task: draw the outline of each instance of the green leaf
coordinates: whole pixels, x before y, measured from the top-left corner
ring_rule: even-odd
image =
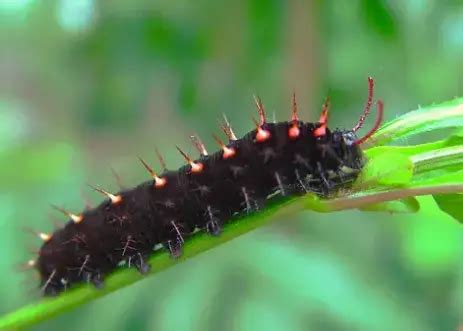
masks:
[[[437,194],[433,195],[434,199],[441,210],[451,216],[456,220],[461,223],[463,223],[463,193],[455,193],[451,194]]]
[[[372,159],[384,153],[388,152],[393,151],[409,156],[416,156],[423,153],[436,151],[447,147],[463,146],[463,130],[458,130],[449,137],[443,140],[440,140],[433,142],[416,145],[404,146],[379,146],[370,148],[364,152],[369,159]]]
[[[375,212],[382,211],[380,212],[401,213],[417,213],[420,209],[420,205],[418,201],[415,197],[407,197],[402,199],[373,204],[368,205],[359,209],[363,211],[371,211]]]
[[[413,164],[411,160],[407,155],[396,150],[386,150],[381,153],[374,154],[374,157],[370,158],[365,166],[359,179],[356,184],[358,188],[367,185],[383,186],[394,187],[406,186],[411,180],[413,176]]]
[[[460,129],[455,132],[449,137],[445,140],[445,146],[449,147],[452,146],[459,145],[463,145],[463,130],[461,129]]]
[[[463,98],[458,98],[440,104],[425,107],[407,113],[385,124],[375,133],[370,142],[375,145],[382,145],[388,142],[401,138],[406,138],[414,135],[439,129],[457,128],[461,129],[463,126]]]
[[[460,258],[461,236],[458,230],[461,229],[461,225],[445,215],[443,217],[432,196],[418,197],[421,207],[420,212],[415,215],[409,216],[402,226],[407,231],[403,231],[404,239],[402,247],[402,256],[405,260],[406,264],[412,266],[414,270],[428,274],[447,272],[453,269],[459,265]]]

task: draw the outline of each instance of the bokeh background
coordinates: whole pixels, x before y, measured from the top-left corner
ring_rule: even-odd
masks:
[[[136,156],[140,155],[155,164],[154,147],[158,146],[173,169],[183,163],[174,149],[176,143],[193,154],[187,136],[197,132],[213,150],[210,132],[219,132],[217,122],[225,112],[240,135],[252,128],[253,92],[262,96],[269,113],[282,120],[289,117],[291,93],[296,91],[304,119],[315,121],[326,94],[332,98],[331,126],[352,127],[364,107],[367,75],[376,77],[376,95],[385,100],[387,120],[421,105],[444,101],[463,94],[463,2],[455,0],[395,0],[305,1],[263,0],[235,1],[99,0],[0,0],[0,314],[32,301],[37,281],[32,273],[18,273],[16,266],[32,257],[40,242],[22,229],[50,231],[64,219],[48,207],[53,202],[78,213],[87,199],[95,201],[102,199],[85,185],[90,183],[116,191],[117,185],[112,168],[126,187],[148,179]],[[33,330],[451,330],[457,330],[463,321],[463,232],[461,226],[437,209],[431,198],[421,198],[422,210],[414,215],[393,215],[352,211],[323,215],[307,212],[281,220],[124,289],[37,326]]]

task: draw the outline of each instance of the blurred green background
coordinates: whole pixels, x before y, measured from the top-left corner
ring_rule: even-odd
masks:
[[[102,198],[85,187],[87,182],[115,191],[117,187],[111,167],[128,187],[148,178],[138,161],[137,154],[155,164],[154,149],[158,145],[172,169],[183,163],[173,147],[176,143],[193,154],[187,136],[197,132],[212,150],[211,132],[219,132],[217,122],[225,112],[240,135],[252,128],[253,92],[262,96],[269,113],[281,121],[289,117],[291,92],[296,91],[304,119],[315,121],[326,94],[332,98],[331,126],[351,128],[362,111],[366,95],[366,76],[376,77],[376,95],[385,100],[387,120],[422,105],[462,96],[463,5],[461,1],[416,0],[286,1],[268,0],[233,1],[73,0],[46,1],[28,0],[0,0],[0,253],[0,314],[32,301],[37,282],[32,273],[18,273],[15,266],[31,258],[40,243],[22,228],[49,231],[64,219],[48,207],[51,202],[77,212],[82,209],[86,198],[97,202]],[[413,215],[393,215],[352,211],[321,215],[310,211],[272,224],[111,295],[37,326],[33,330],[446,330],[457,330],[463,321],[463,234],[461,226],[437,209],[432,199],[422,198],[422,211]]]

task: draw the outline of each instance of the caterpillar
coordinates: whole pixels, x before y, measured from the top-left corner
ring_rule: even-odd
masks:
[[[107,198],[98,207],[75,214],[56,206],[54,207],[69,218],[65,226],[51,234],[37,233],[43,242],[36,259],[28,261],[28,265],[37,270],[40,276],[40,288],[44,296],[57,295],[76,284],[84,282],[92,283],[98,288],[103,286],[105,276],[123,264],[136,268],[143,274],[149,272],[150,266],[146,261],[149,255],[157,248],[167,249],[173,258],[180,257],[184,243],[190,235],[198,231],[205,231],[213,236],[219,235],[223,225],[236,215],[251,213],[263,208],[268,201],[280,197],[313,192],[322,197],[327,197],[356,180],[366,161],[360,146],[379,129],[383,115],[383,103],[378,99],[376,120],[373,127],[359,139],[356,132],[361,129],[372,107],[374,83],[373,78],[368,78],[368,97],[363,113],[354,127],[349,130],[331,130],[327,127],[330,104],[329,98],[324,102],[320,118],[317,123],[305,122],[299,119],[296,98],[293,93],[291,120],[276,123],[267,121],[262,101],[255,97],[259,120],[255,121],[255,128],[241,138],[237,138],[225,117],[221,127],[229,141],[225,143],[218,136],[213,135],[221,150],[209,155],[199,137],[191,137],[201,156],[195,160],[177,147],[179,151],[186,160],[186,164],[175,171],[168,169],[161,155],[156,150],[163,171],[159,174],[144,159],[139,159],[152,178],[131,189],[110,193],[98,187],[93,188]]]

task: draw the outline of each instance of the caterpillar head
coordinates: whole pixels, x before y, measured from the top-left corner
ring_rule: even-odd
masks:
[[[364,162],[361,145],[369,139],[380,127],[383,117],[383,105],[382,101],[378,100],[377,105],[377,117],[373,126],[365,135],[360,138],[357,136],[357,132],[363,125],[367,117],[370,112],[373,100],[373,95],[374,81],[370,76],[368,80],[369,85],[367,102],[363,113],[354,127],[350,130],[335,130],[332,132],[327,128],[329,104],[329,98],[325,101],[319,121],[316,127],[313,131],[313,136],[316,138],[318,149],[323,150],[323,153],[330,153],[329,158],[339,160],[342,165],[354,169],[362,169]],[[325,147],[329,144],[329,148]]]

